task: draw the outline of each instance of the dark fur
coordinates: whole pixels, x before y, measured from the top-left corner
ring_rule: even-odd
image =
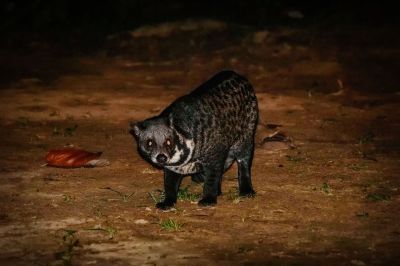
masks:
[[[191,175],[194,181],[204,181],[203,196],[198,205],[207,205],[216,204],[217,196],[221,194],[221,183],[223,174],[235,160],[238,164],[238,170],[239,192],[241,196],[250,196],[255,194],[251,180],[251,167],[254,149],[254,137],[258,116],[257,100],[251,84],[243,77],[232,71],[222,71],[214,76],[191,93],[179,98],[164,110],[160,115],[135,124],[131,126],[131,132],[136,137],[140,154],[149,161],[164,169],[164,178],[165,200],[157,204],[158,208],[165,209],[175,205],[177,198],[177,192],[184,175]],[[165,155],[167,159],[178,158],[177,154],[180,154],[179,161],[172,163],[158,164],[159,154]],[[190,140],[194,147],[190,161],[183,165],[190,152],[187,140]],[[149,139],[153,140],[151,147],[143,147],[149,143]],[[171,150],[171,145],[165,145],[166,141],[172,144],[175,150]]]

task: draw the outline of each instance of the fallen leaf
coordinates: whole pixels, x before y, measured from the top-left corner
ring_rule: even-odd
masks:
[[[287,136],[283,133],[279,131],[275,131],[275,132],[266,137],[262,140],[261,144],[264,144],[268,142],[281,142],[286,143],[289,147],[293,149],[297,147],[293,144],[293,142],[292,138]]]
[[[87,167],[104,166],[109,164],[108,160],[98,159],[101,156],[102,152],[98,152],[94,153],[78,149],[70,148],[65,148],[63,149],[58,149],[49,151],[45,158],[48,166],[68,168]]]

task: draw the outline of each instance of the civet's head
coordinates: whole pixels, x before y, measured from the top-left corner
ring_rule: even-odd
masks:
[[[158,167],[173,166],[179,166],[190,160],[193,150],[193,142],[184,136],[180,130],[173,126],[172,119],[168,119],[157,117],[138,122],[131,122],[129,132],[136,138],[139,153],[148,161]]]

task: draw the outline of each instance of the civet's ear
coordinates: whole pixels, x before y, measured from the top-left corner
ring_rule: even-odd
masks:
[[[130,134],[137,138],[138,137],[139,137],[142,130],[143,130],[143,126],[142,122],[130,122],[129,131]]]

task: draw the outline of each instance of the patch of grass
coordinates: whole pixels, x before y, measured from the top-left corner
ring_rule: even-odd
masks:
[[[97,231],[104,232],[108,234],[108,239],[113,239],[117,232],[117,229],[116,229],[112,227],[104,227],[106,228],[99,227],[96,227],[92,228],[86,228],[85,230],[93,231]]]
[[[160,190],[155,190],[157,191],[148,192],[149,197],[153,200],[155,204],[156,204],[163,201],[165,198],[165,194],[164,192]]]
[[[189,191],[189,186],[186,187],[182,189],[179,189],[178,194],[177,196],[178,200],[187,201],[192,201],[190,202],[196,201],[200,198],[200,194]]]
[[[94,211],[94,215],[99,218],[101,218],[105,217],[105,216],[102,211],[98,208],[94,208],[93,213]]]
[[[67,229],[63,229],[63,230],[65,233],[62,238],[63,238],[63,241],[71,240],[70,239],[75,237],[75,233],[77,233],[77,230]]]
[[[62,195],[63,201],[68,203],[72,201],[73,199],[73,197],[67,194],[64,194]]]
[[[234,189],[230,189],[226,194],[226,199],[230,201],[232,201],[232,203],[236,204],[240,202],[240,198],[238,189],[236,188]]]
[[[72,260],[74,253],[74,248],[78,246],[79,244],[79,239],[76,238],[75,233],[78,231],[67,229],[63,229],[64,233],[65,232],[62,238],[65,245],[65,250],[55,253],[55,256],[57,260],[61,260],[64,266],[65,265],[72,265]]]
[[[183,225],[183,224],[170,218],[168,218],[168,219],[160,221],[160,226],[163,230],[172,231],[177,231],[181,229]]]
[[[74,135],[76,130],[78,127],[79,126],[75,124],[75,125],[68,127],[67,127],[63,129],[56,125],[53,127],[52,134],[55,135],[61,135],[61,134],[65,137],[69,136],[73,136]]]
[[[327,194],[331,194],[331,188],[329,184],[325,182],[324,182],[321,187],[321,190]]]
[[[287,160],[291,162],[299,162],[304,160],[305,159],[299,156],[296,156],[286,155]]]
[[[387,201],[391,200],[391,196],[386,194],[378,193],[371,193],[366,196],[366,197],[368,200],[376,202],[381,201]]]
[[[133,192],[129,194],[125,194],[119,191],[115,190],[110,187],[105,187],[100,189],[106,189],[116,193],[120,196],[123,202],[128,202],[130,197],[135,194],[133,193],[135,192]]]

